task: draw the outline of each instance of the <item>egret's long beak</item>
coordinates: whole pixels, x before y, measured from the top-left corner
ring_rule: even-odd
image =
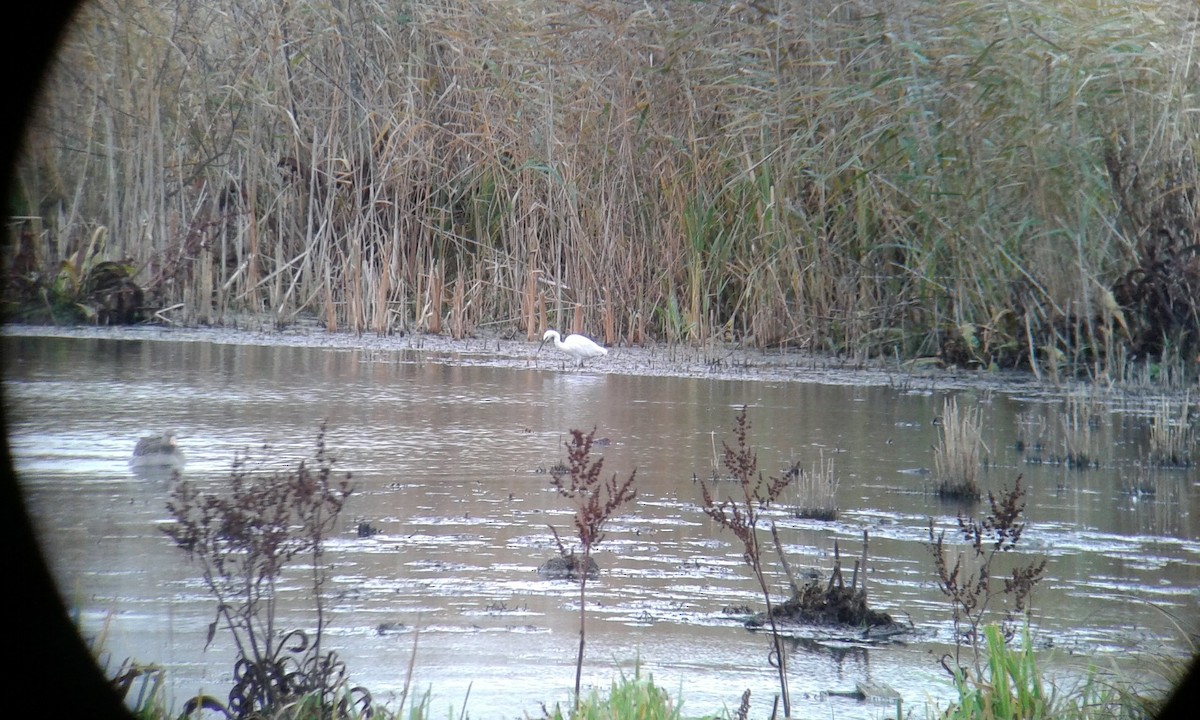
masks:
[[[540,353],[540,351],[547,341],[548,340],[544,339],[539,343],[538,351],[536,351]]]

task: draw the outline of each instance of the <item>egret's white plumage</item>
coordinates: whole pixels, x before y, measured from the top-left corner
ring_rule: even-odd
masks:
[[[145,437],[140,439],[134,449],[131,464],[136,468],[159,467],[181,467],[184,463],[184,457],[177,444],[174,430],[169,430],[161,435]]]
[[[551,329],[546,331],[538,350],[552,339],[556,348],[560,351],[572,357],[581,368],[585,360],[606,356],[609,351],[585,336],[574,334],[569,335],[564,339],[560,336],[559,332]]]

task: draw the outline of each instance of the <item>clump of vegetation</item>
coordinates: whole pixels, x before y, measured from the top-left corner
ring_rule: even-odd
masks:
[[[969,672],[961,671],[955,675],[955,686],[959,696],[958,701],[942,715],[947,720],[983,720],[993,718],[1030,718],[1059,717],[1048,713],[1052,696],[1037,668],[1027,632],[1022,648],[1015,650],[1007,646],[1004,634],[996,624],[984,627],[987,665],[981,675],[972,676]]]
[[[957,530],[967,549],[955,552],[952,560],[945,539],[945,530],[935,531],[932,518],[929,523],[927,548],[934,559],[939,589],[950,599],[955,640],[955,667],[952,674],[962,668],[961,651],[964,644],[972,649],[976,670],[980,667],[979,644],[984,623],[999,604],[1003,606],[1002,626],[1007,638],[1013,635],[1013,622],[1018,614],[1028,612],[1028,601],[1034,587],[1042,578],[1046,565],[1045,559],[1012,566],[1006,573],[1000,568],[1000,557],[1015,550],[1027,525],[1022,519],[1025,506],[1025,492],[1019,475],[1011,488],[997,497],[989,492],[990,513],[981,520],[957,516]]]
[[[956,398],[950,397],[944,401],[939,442],[935,449],[934,460],[938,496],[944,499],[974,501],[980,499],[981,491],[977,479],[980,463],[980,451],[983,443],[980,435],[981,413],[979,407],[960,414]]]
[[[10,320],[59,324],[130,324],[144,319],[144,290],[133,281],[137,269],[127,260],[112,260],[107,251],[107,227],[96,227],[74,252],[62,258],[55,269],[46,268],[34,224],[26,220],[16,235],[15,256],[7,267],[5,296],[0,301],[0,317]]]
[[[1139,144],[1123,129],[1109,138],[1103,154],[1124,235],[1135,249],[1134,262],[1114,286],[1114,300],[1124,308],[1123,317],[1128,322],[1131,350],[1138,355],[1168,360],[1172,357],[1195,358],[1200,351],[1200,177],[1195,158],[1196,147],[1173,137],[1164,144],[1165,155],[1148,157],[1139,150]]]
[[[1047,440],[1048,429],[1046,419],[1043,413],[1038,410],[1027,410],[1018,414],[1016,422],[1017,434],[1015,442],[1015,449],[1024,456],[1026,462],[1040,462]]]
[[[1156,496],[1162,482],[1161,477],[1139,466],[1132,478],[1122,475],[1119,490],[1121,494],[1136,497]]]
[[[345,714],[354,706],[366,713],[373,705],[367,689],[349,686],[346,669],[335,652],[324,647],[327,618],[323,594],[328,572],[324,559],[325,543],[337,526],[339,515],[352,490],[349,473],[338,477],[333,470],[335,460],[326,452],[324,425],[317,435],[314,456],[291,471],[262,471],[252,466],[249,453],[236,456],[222,492],[201,492],[192,480],[181,479],[175,483],[166,507],[173,520],[163,532],[201,568],[203,580],[217,602],[216,615],[208,630],[210,644],[221,627],[232,638],[237,654],[227,703],[203,695],[188,702],[189,710],[218,707],[232,717],[243,718],[272,715],[299,704],[319,715]],[[308,567],[315,626],[310,630],[297,629],[281,632],[276,619],[279,585],[289,564],[301,559]]]
[[[577,566],[572,552],[571,558],[580,587],[580,624],[575,686],[575,705],[578,710],[581,699],[581,677],[586,638],[586,588],[589,577],[593,551],[604,539],[604,526],[625,505],[633,502],[636,497],[635,481],[636,469],[623,481],[618,481],[616,473],[606,481],[601,476],[604,458],[591,459],[590,454],[596,429],[588,433],[573,429],[569,432],[572,437],[564,444],[567,450],[567,471],[551,473],[551,485],[575,507],[574,523],[582,554]],[[560,554],[567,555],[559,541]],[[578,572],[580,565],[586,571]]]
[[[619,680],[613,680],[608,697],[601,697],[595,689],[584,702],[578,703],[572,712],[565,714],[557,705],[553,712],[546,712],[547,720],[627,720],[635,718],[639,720],[682,720],[682,702],[674,701],[664,689],[654,684],[652,675],[648,673],[643,678],[640,664],[635,667],[634,675],[630,677],[621,672]]]
[[[1161,401],[1150,426],[1149,450],[1148,464],[1160,467],[1191,467],[1200,455],[1200,435],[1189,414],[1196,412],[1186,397],[1176,408],[1173,403],[1165,399]],[[1196,417],[1200,421],[1200,413]]]
[[[1027,626],[1018,647],[1012,647],[1012,637],[999,626],[991,624],[983,628],[986,647],[986,665],[978,675],[963,669],[955,675],[954,682],[958,697],[940,716],[945,720],[998,720],[1014,718],[1069,720],[1149,720],[1155,716],[1161,701],[1155,692],[1146,692],[1135,682],[1117,677],[1106,677],[1095,667],[1090,668],[1085,679],[1073,687],[1061,687],[1045,677],[1036,660]],[[1178,669],[1167,671],[1172,675],[1179,675]]]
[[[1074,469],[1086,469],[1100,466],[1101,462],[1102,445],[1098,431],[1108,418],[1108,414],[1105,408],[1093,398],[1089,399],[1070,393],[1064,401],[1064,409],[1060,416],[1061,428],[1059,445],[1063,453],[1053,460]]]
[[[160,666],[153,664],[143,664],[127,659],[121,665],[112,678],[111,683],[118,697],[130,710],[134,717],[149,720],[150,718],[163,717],[167,715],[164,687],[165,679],[165,670]]]
[[[1061,404],[1045,406],[1044,411],[1032,410],[1020,413],[1017,424],[1018,434],[1016,447],[1027,464],[1058,465],[1081,470],[1099,467],[1111,459],[1111,442],[1107,442],[1107,435],[1111,430],[1111,410],[1096,389],[1088,393],[1068,393]]]
[[[772,649],[769,658],[778,675],[784,716],[791,716],[791,704],[789,696],[786,653],[782,637],[778,630],[770,592],[763,568],[763,556],[758,536],[758,527],[763,511],[781,498],[795,474],[786,472],[780,477],[764,478],[757,468],[757,455],[746,440],[750,426],[746,410],[744,406],[736,418],[734,430],[735,448],[722,440],[722,462],[729,475],[738,483],[733,496],[718,500],[708,482],[701,481],[702,510],[721,526],[730,531],[741,541],[744,549],[743,558],[752,571],[763,595],[772,637]]]
[[[556,528],[550,526],[549,528],[554,536],[556,546],[559,552],[559,556],[548,560],[537,568],[537,573],[553,578],[572,580],[577,582],[581,580],[580,575],[586,573],[589,579],[594,579],[599,576],[600,568],[594,558],[576,555],[574,547],[568,548],[559,535]]]
[[[796,498],[793,513],[797,518],[830,521],[836,520],[838,514],[837,497],[838,479],[834,472],[834,462],[832,458],[827,461],[822,454],[810,473],[806,473],[796,465],[786,471],[793,475],[793,486]]]
[[[154,720],[169,716],[165,689],[166,671],[159,665],[142,663],[128,657],[118,665],[117,670],[112,669],[113,658],[106,648],[107,638],[113,612],[110,610],[99,633],[88,641],[88,646],[100,669],[118,699],[140,720]]]

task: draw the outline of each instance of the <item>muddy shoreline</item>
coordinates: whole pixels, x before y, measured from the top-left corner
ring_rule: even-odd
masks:
[[[1000,393],[1047,399],[1093,389],[1093,384],[1076,381],[1053,384],[1021,371],[988,371],[939,366],[933,362],[900,363],[876,358],[865,362],[790,350],[762,350],[711,342],[703,347],[668,345],[613,347],[605,358],[589,363],[583,372],[607,374],[891,387],[903,392],[927,393],[959,390]],[[7,337],[51,337],[143,341],[193,342],[233,345],[324,348],[378,353],[407,352],[427,361],[463,365],[576,372],[567,357],[548,346],[538,351],[538,342],[506,338],[497,333],[479,332],[473,337],[456,341],[448,336],[417,333],[385,336],[372,334],[330,333],[314,322],[300,323],[279,330],[266,321],[242,321],[235,327],[97,326],[53,326],[5,324],[0,332]],[[1159,388],[1135,388],[1116,385],[1100,388],[1111,401],[1146,401],[1184,395]]]

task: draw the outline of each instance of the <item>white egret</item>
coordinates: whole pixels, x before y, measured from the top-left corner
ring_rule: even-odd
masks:
[[[131,461],[131,465],[136,468],[165,467],[181,467],[184,463],[184,457],[177,444],[174,430],[169,430],[162,434],[141,438],[135,447]]]
[[[574,359],[579,367],[583,366],[585,360],[600,357],[607,355],[608,350],[586,337],[578,334],[572,334],[563,339],[557,330],[546,330],[539,348],[539,352],[546,342],[553,339],[555,347],[560,351],[569,355]]]

